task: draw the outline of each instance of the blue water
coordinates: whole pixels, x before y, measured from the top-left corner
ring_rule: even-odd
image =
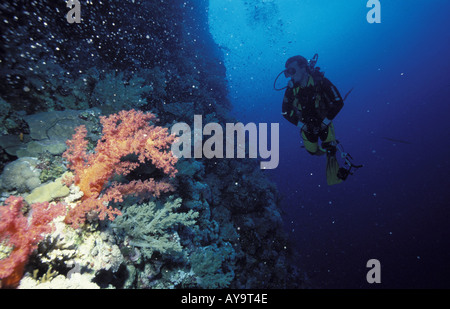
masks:
[[[448,129],[450,88],[450,43],[448,14],[450,2],[446,0],[420,1],[381,1],[381,24],[368,24],[366,1],[251,0],[210,0],[210,26],[213,36],[224,52],[230,95],[235,115],[243,122],[280,123],[280,165],[270,173],[284,198],[281,203],[290,236],[300,254],[298,262],[318,286],[332,288],[385,288],[450,287],[450,271],[447,264],[450,259],[449,196],[450,148],[448,144],[450,134]],[[337,137],[356,161],[365,165],[344,183],[330,187],[325,183],[325,157],[312,157],[301,146],[300,131],[281,116],[281,102],[284,94],[273,90],[274,78],[283,70],[286,59],[298,53],[310,59],[316,53],[320,54],[318,64],[343,95],[354,88],[334,122]],[[366,280],[368,259],[378,259],[381,264],[381,284],[369,285]],[[287,82],[282,76],[277,82],[280,87]]]

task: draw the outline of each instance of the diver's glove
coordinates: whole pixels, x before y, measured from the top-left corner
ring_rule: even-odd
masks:
[[[322,121],[322,125],[323,124],[328,127],[331,123],[332,120],[331,120],[327,118],[326,118]]]

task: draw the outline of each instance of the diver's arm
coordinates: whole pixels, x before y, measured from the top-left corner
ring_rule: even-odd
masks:
[[[291,123],[297,126],[300,118],[302,117],[300,116],[299,118],[299,111],[293,108],[292,101],[291,97],[293,97],[292,91],[291,89],[287,89],[285,95],[283,99],[282,109],[282,113],[283,117]]]
[[[336,116],[340,111],[343,108],[344,102],[338,90],[328,79],[324,78],[324,91],[326,95],[329,99],[327,103],[327,109],[326,118],[323,120],[327,119],[331,122]]]
[[[332,120],[331,120],[327,118],[323,119],[322,123],[327,126],[329,126]]]

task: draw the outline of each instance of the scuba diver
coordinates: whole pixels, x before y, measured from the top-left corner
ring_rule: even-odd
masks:
[[[334,128],[332,121],[340,111],[344,105],[344,101],[351,91],[343,99],[338,90],[324,75],[316,65],[319,56],[316,53],[310,61],[299,55],[289,58],[284,65],[286,69],[279,74],[275,80],[274,85],[275,90],[282,90],[286,89],[282,105],[282,115],[290,122],[300,128],[300,133],[303,140],[304,146],[311,155],[319,156],[326,155],[327,159],[326,170],[326,176],[328,185],[332,185],[340,183],[346,179],[348,175],[353,174],[353,170],[362,167],[362,165],[356,165],[351,162],[352,158],[349,154],[344,152],[343,148],[336,139]],[[288,85],[282,89],[277,89],[275,85],[279,77],[284,73],[286,78],[290,78]],[[338,149],[344,161],[344,167],[340,167],[336,155]],[[319,138],[323,142],[319,146]]]

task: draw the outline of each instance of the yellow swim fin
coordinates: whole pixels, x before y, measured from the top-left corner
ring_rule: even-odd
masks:
[[[327,155],[326,176],[328,185],[333,185],[341,183],[343,180],[337,177],[340,166],[339,165],[337,159],[335,155]]]

